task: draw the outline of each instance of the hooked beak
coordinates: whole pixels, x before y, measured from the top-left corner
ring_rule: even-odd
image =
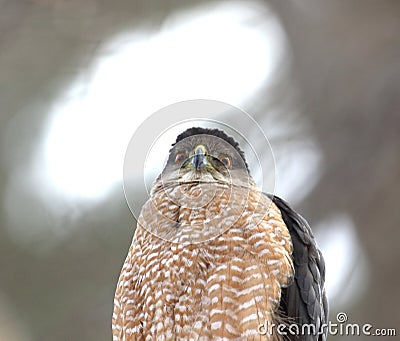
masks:
[[[201,170],[207,167],[207,166],[211,166],[206,156],[207,152],[206,148],[202,145],[197,145],[194,150],[194,154],[191,161],[190,162],[191,166],[197,171]]]

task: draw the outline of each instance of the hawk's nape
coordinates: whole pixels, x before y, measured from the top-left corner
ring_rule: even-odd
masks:
[[[250,175],[244,154],[237,142],[218,129],[191,128],[180,134],[171,149],[166,166],[153,185],[149,199],[142,208],[129,252],[122,269],[115,294],[112,326],[114,340],[239,340],[243,339],[272,340],[326,340],[323,326],[327,318],[327,305],[324,286],[325,271],[323,258],[317,247],[309,225],[281,199],[261,192]],[[279,329],[267,328],[281,323],[285,325],[296,324],[299,335],[279,334]],[[306,324],[315,327],[301,330]]]

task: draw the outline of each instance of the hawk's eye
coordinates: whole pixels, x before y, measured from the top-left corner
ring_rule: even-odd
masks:
[[[186,157],[186,154],[184,152],[180,152],[176,154],[175,159],[175,163],[180,163],[184,161]]]
[[[224,165],[228,170],[231,166],[231,159],[227,156],[222,156],[220,159],[221,163],[224,164]]]

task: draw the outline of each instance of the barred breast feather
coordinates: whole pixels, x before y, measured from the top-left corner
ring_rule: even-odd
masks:
[[[291,284],[294,276],[291,237],[278,208],[270,199],[254,187],[249,189],[234,188],[224,185],[197,184],[193,185],[181,185],[156,191],[143,207],[129,251],[121,272],[116,291],[112,324],[114,340],[238,340],[250,338],[267,340],[268,336],[260,335],[259,326],[267,321],[274,324],[280,304],[282,289]]]

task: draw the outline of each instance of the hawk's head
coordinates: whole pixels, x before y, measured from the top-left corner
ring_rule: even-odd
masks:
[[[215,183],[235,184],[241,186],[248,186],[249,182],[253,183],[251,179],[243,151],[239,147],[238,143],[233,139],[220,130],[195,127],[186,130],[178,136],[170,151],[168,160],[165,167],[158,180],[162,180],[164,185],[191,183]]]
[[[221,234],[243,217],[249,202],[257,204],[257,213],[254,205],[251,217],[257,219],[265,214],[265,204],[258,204],[262,197],[250,175],[244,155],[237,142],[220,130],[194,127],[187,130],[178,136],[170,151],[165,167],[153,186],[150,195],[150,199],[143,207],[139,220],[140,224],[157,236],[167,240],[174,241],[190,240],[191,243],[203,242],[211,239]],[[157,220],[157,224],[151,223]]]

